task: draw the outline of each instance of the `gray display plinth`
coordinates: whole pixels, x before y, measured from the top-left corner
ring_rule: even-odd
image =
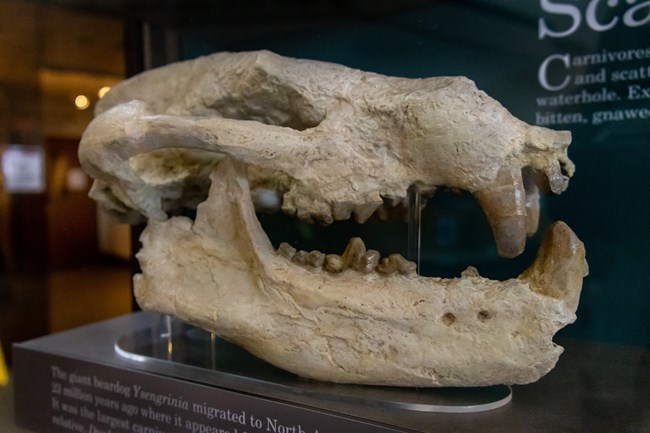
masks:
[[[460,412],[475,409],[466,405],[467,390],[403,389],[338,385],[307,381],[263,363],[237,348],[200,331],[181,326],[175,328],[163,346],[157,328],[165,321],[157,314],[135,313],[124,317],[14,345],[14,366],[16,421],[24,427],[43,433],[51,432],[220,433],[263,433],[392,432],[575,432],[650,431],[648,350],[570,342],[557,368],[537,383],[516,388],[513,400],[509,405],[510,391],[495,400],[496,388],[483,396],[478,388],[472,393],[482,412],[464,413],[438,413],[439,405]]]

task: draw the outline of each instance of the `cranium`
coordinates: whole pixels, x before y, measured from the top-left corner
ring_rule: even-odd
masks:
[[[264,360],[305,377],[345,383],[431,387],[526,383],[537,380],[554,366],[563,349],[551,341],[556,331],[574,321],[583,278],[587,271],[583,245],[564,223],[555,223],[546,234],[536,261],[520,277],[501,282],[483,278],[472,267],[453,280],[416,276],[413,264],[397,254],[382,258],[354,238],[343,255],[296,251],[286,243],[275,250],[257,221],[252,196],[263,187],[281,193],[281,210],[302,219],[326,224],[353,216],[363,223],[378,207],[403,201],[411,184],[430,192],[442,185],[474,193],[492,226],[499,254],[512,258],[524,249],[526,237],[537,230],[540,191],[564,192],[574,168],[566,153],[571,134],[529,125],[517,119],[465,77],[414,79],[388,77],[321,62],[285,58],[266,52],[217,54],[148,71],[116,86],[97,106],[96,116],[83,135],[79,153],[84,169],[96,179],[91,195],[124,221],[148,220],[138,257],[143,273],[135,277],[135,294],[142,308],[171,314],[238,344]],[[176,215],[180,209],[198,205],[195,220]]]

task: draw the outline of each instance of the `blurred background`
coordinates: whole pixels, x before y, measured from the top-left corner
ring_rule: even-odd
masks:
[[[322,0],[306,2],[296,0],[188,1],[69,0],[51,1],[3,0],[0,4],[0,144],[3,167],[0,192],[0,339],[7,355],[10,343],[132,311],[130,279],[138,230],[110,222],[86,195],[91,182],[79,168],[76,152],[79,137],[92,117],[93,106],[106,90],[124,78],[146,69],[215,52],[268,49],[282,55],[330,61],[383,74],[410,77],[465,74],[522,120],[573,132],[573,142],[569,154],[578,170],[563,196],[543,198],[541,232],[554,220],[565,220],[585,243],[591,272],[585,281],[577,322],[561,332],[566,337],[620,344],[650,346],[649,234],[650,200],[646,172],[650,162],[650,75],[642,71],[650,64],[650,6],[649,2],[543,1]],[[488,225],[473,197],[441,191],[427,203],[424,213],[421,273],[452,278],[471,264],[484,276],[502,279],[517,276],[534,258],[540,235],[531,238],[525,254],[514,260],[499,259]],[[324,233],[278,215],[260,217],[273,242],[288,240],[297,246],[310,245],[328,252],[341,252],[352,233],[361,234],[369,248],[403,253],[406,248],[406,223],[337,226]],[[582,98],[561,102],[561,97],[580,94]],[[596,96],[614,92],[614,98]]]
[[[6,356],[10,358],[10,343],[129,312],[131,308],[129,260],[131,256],[130,227],[115,224],[104,215],[87,196],[91,181],[80,168],[77,153],[79,137],[92,118],[93,105],[108,88],[125,77],[124,40],[124,25],[121,19],[33,1],[3,0],[0,4],[0,146],[3,170],[0,179],[0,336]]]

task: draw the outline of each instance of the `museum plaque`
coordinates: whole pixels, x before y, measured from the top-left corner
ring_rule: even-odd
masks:
[[[19,345],[14,348],[14,359],[16,423],[37,432],[48,433],[72,432],[95,433],[284,433],[371,432],[390,432],[405,431],[313,409],[226,390],[219,388],[138,371],[114,367],[25,348]]]

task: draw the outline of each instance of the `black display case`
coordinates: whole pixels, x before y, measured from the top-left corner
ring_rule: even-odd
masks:
[[[180,327],[185,337],[212,353],[188,365],[164,358],[171,352],[156,348],[145,354],[128,345],[159,333],[160,316],[141,313],[15,345],[14,354],[17,420],[38,432],[81,431],[127,431],[172,432],[212,431],[247,432],[407,431],[436,432],[650,432],[650,292],[646,288],[650,273],[649,230],[650,206],[644,173],[650,163],[650,133],[648,108],[650,80],[647,70],[650,53],[648,2],[554,1],[492,2],[388,1],[252,2],[106,2],[97,0],[59,3],[123,17],[127,23],[129,74],[213,52],[268,49],[283,55],[330,61],[389,75],[416,77],[465,74],[518,117],[532,124],[570,130],[574,138],[569,153],[578,169],[566,194],[542,200],[542,227],[558,219],[566,221],[586,245],[590,274],[585,281],[576,323],[561,331],[558,342],[566,348],[556,368],[535,384],[512,387],[512,397],[493,398],[498,404],[488,410],[446,413],[430,409],[439,404],[419,401],[423,390],[362,390],[358,387],[307,382],[262,363],[224,342],[212,341],[210,335]],[[505,262],[496,256],[489,228],[474,201],[441,194],[428,204],[423,219],[423,272],[438,276],[457,276],[468,264],[478,267],[482,275],[502,279],[514,276],[530,262],[540,238],[533,237],[521,258]],[[134,390],[136,386],[173,403],[157,405],[153,400],[134,400],[93,385],[72,384],[68,396],[56,397],[67,385],[56,373],[94,378]],[[93,405],[95,396],[117,402],[121,409],[106,409],[103,423],[96,422],[102,409]],[[184,402],[214,409],[212,419],[200,410],[183,409]],[[85,420],[81,414],[85,393],[91,395]],[[192,348],[171,341],[177,350],[192,352]]]
[[[40,433],[68,431],[97,432],[249,432],[311,433],[344,432],[533,432],[542,433],[597,432],[640,433],[650,431],[650,351],[638,348],[563,340],[566,352],[553,371],[536,383],[523,386],[506,387],[443,389],[388,388],[331,384],[305,380],[264,363],[237,348],[202,331],[176,322],[166,316],[142,312],[14,345],[16,419],[18,424]]]

